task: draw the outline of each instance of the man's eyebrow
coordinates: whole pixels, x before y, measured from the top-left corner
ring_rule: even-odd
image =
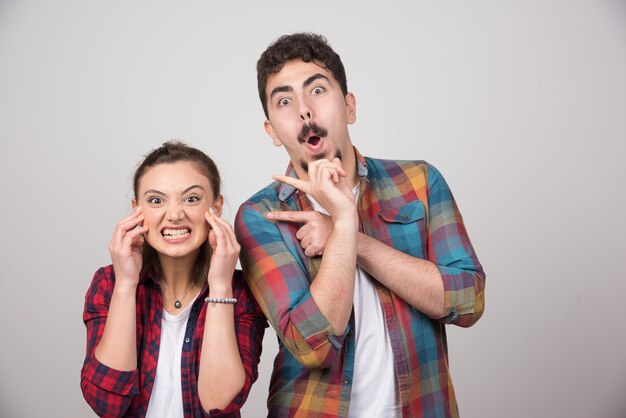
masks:
[[[277,94],[281,92],[292,92],[293,90],[294,89],[290,86],[279,86],[275,88],[271,91],[270,98],[271,99]]]
[[[313,75],[303,82],[303,87],[306,87],[313,83],[314,81],[319,79],[321,78],[327,81],[328,82],[330,82],[328,78],[324,75],[319,73]]]
[[[331,82],[325,75],[318,73],[311,76],[304,81],[302,86],[305,88],[314,82],[315,80],[322,79],[326,80],[327,82]],[[271,91],[270,98],[271,99],[277,94],[281,92],[293,92],[293,88],[290,86],[278,86]]]

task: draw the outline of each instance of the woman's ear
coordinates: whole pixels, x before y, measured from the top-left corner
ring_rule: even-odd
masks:
[[[223,199],[222,195],[219,195],[215,200],[213,206],[213,208],[216,214],[221,217],[221,216],[223,209]]]
[[[131,202],[132,209],[135,210],[137,206],[137,203],[135,198],[133,198]]]

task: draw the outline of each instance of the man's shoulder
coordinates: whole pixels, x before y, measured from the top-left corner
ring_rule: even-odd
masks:
[[[281,210],[281,202],[279,198],[281,183],[275,181],[266,186],[244,201],[241,206],[240,210],[248,207],[252,207],[263,213],[275,210]]]
[[[385,159],[368,157],[364,157],[368,168],[368,176],[373,175],[380,175],[385,172],[388,175],[394,176],[401,172],[413,172],[416,174],[420,173],[427,174],[429,170],[433,169],[432,165],[424,160],[413,160],[391,159]]]

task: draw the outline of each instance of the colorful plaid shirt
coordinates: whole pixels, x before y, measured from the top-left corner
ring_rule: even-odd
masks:
[[[429,260],[437,266],[443,279],[447,315],[440,320],[431,319],[404,301],[378,282],[374,281],[392,346],[398,392],[403,417],[458,417],[458,411],[448,366],[445,324],[454,324],[465,327],[474,324],[483,313],[485,275],[468,238],[461,216],[446,182],[434,167],[422,161],[394,161],[363,158],[356,149],[361,188],[357,205],[361,232],[412,256]],[[287,185],[275,182],[256,194],[240,207],[235,224],[237,236],[242,246],[241,259],[246,281],[279,337],[279,352],[275,361],[268,402],[269,417],[347,417],[355,359],[354,315],[343,335],[333,335],[329,324],[311,297],[310,286],[319,268],[321,257],[306,257],[295,234],[300,224],[268,221],[263,215],[270,211],[285,210],[313,210],[305,194]],[[295,172],[290,164],[287,174],[296,177]]]
[[[137,289],[137,369],[133,371],[118,371],[104,365],[95,358],[95,349],[103,334],[115,281],[113,266],[106,266],[96,272],[86,296],[83,319],[87,329],[87,352],[81,374],[81,387],[85,398],[96,414],[102,417],[145,417],[155,378],[159,351],[163,307],[160,286],[150,278],[142,278]],[[225,409],[205,413],[201,406],[197,391],[197,384],[206,313],[204,298],[209,294],[206,283],[191,308],[182,349],[181,372],[183,408],[185,418],[198,417],[240,417],[239,410],[247,398],[251,385],[257,378],[257,367],[261,352],[262,339],[267,322],[244,282],[241,271],[236,270],[233,279],[233,296],[239,300],[235,306],[235,327],[238,345],[246,376],[242,390]]]

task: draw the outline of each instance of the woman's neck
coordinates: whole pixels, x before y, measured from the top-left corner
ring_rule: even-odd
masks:
[[[170,290],[176,295],[180,295],[187,291],[194,281],[194,277],[193,277],[195,262],[197,258],[197,253],[180,258],[174,258],[159,254],[159,260],[162,268],[163,276],[161,279]]]

